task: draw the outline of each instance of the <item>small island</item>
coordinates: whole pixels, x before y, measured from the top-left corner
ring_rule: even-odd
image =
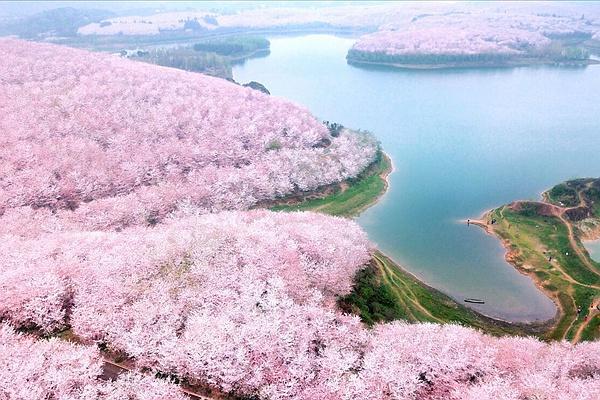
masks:
[[[416,16],[409,22],[401,22],[380,27],[378,31],[360,37],[348,52],[347,57],[348,63],[354,65],[377,65],[409,69],[480,68],[513,67],[530,65],[582,66],[599,62],[590,57],[588,47],[594,33],[582,19],[544,15],[511,15],[473,12],[471,13],[454,13],[443,15],[424,15]]]
[[[549,339],[563,339],[575,342],[598,339],[600,335],[600,264],[592,260],[583,243],[586,240],[600,239],[600,179],[577,179],[562,183],[545,192],[541,201],[517,201],[490,211],[478,220],[469,220],[470,223],[481,226],[489,233],[501,239],[507,251],[506,260],[521,272],[531,277],[539,288],[555,302],[559,309],[559,317],[556,323],[544,336]]]

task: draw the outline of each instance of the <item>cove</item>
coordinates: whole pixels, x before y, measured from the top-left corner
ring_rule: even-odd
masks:
[[[357,220],[380,249],[428,284],[462,302],[464,298],[483,298],[485,305],[468,305],[489,316],[514,321],[530,321],[551,319],[556,311],[554,304],[538,290],[530,279],[520,274],[504,260],[504,250],[499,241],[473,226],[467,226],[459,220],[481,215],[484,211],[517,199],[538,199],[543,190],[570,178],[600,175],[600,67],[575,68],[525,67],[510,69],[484,69],[419,71],[354,67],[346,64],[345,55],[355,39],[328,35],[305,35],[294,37],[271,37],[271,53],[267,57],[249,60],[233,68],[234,79],[244,82],[254,80],[264,84],[273,95],[287,98],[307,107],[318,117],[373,132],[394,162],[395,171],[390,175],[390,188],[378,203],[363,213]]]
[[[584,241],[582,242],[589,254],[592,259],[597,262],[600,262],[600,240],[596,240],[592,241]]]

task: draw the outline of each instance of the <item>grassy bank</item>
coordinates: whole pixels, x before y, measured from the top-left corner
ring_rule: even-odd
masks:
[[[549,339],[564,339],[576,342],[600,338],[600,311],[596,308],[600,300],[600,265],[592,260],[581,242],[581,236],[584,232],[590,237],[590,232],[585,227],[600,225],[600,211],[596,205],[600,200],[600,180],[575,180],[558,185],[544,194],[545,202],[531,202],[521,201],[506,205],[491,211],[480,221],[488,231],[502,240],[507,250],[507,260],[521,272],[531,277],[539,288],[559,306],[560,312],[559,319],[543,337]],[[495,224],[488,224],[492,220],[496,220]]]
[[[352,217],[357,215],[366,208],[375,203],[380,196],[384,194],[387,188],[387,177],[392,169],[392,163],[388,156],[383,152],[379,152],[377,158],[373,164],[357,177],[330,188],[321,196],[318,195],[314,198],[307,199],[299,198],[288,200],[283,204],[272,206],[270,210],[277,211],[316,211],[331,215],[339,216]]]

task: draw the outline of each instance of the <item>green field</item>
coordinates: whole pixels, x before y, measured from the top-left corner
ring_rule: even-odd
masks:
[[[544,194],[545,202],[517,202],[491,211],[485,220],[497,219],[497,224],[488,226],[489,230],[504,241],[511,253],[510,258],[515,267],[532,277],[545,293],[560,306],[561,311],[559,320],[543,337],[550,339],[564,339],[576,342],[600,338],[600,313],[595,307],[600,299],[600,265],[592,260],[581,242],[581,226],[600,221],[600,214],[596,205],[600,200],[600,180],[585,179],[566,182],[556,186]]]

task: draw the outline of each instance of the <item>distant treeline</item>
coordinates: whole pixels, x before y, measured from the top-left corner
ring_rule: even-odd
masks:
[[[421,54],[397,54],[393,55],[380,52],[371,52],[359,51],[354,49],[350,49],[346,58],[351,61],[383,63],[406,64],[437,64],[467,62],[503,62],[508,60],[512,57],[506,54],[498,53],[462,54],[425,53]]]
[[[252,36],[233,36],[227,37],[206,39],[197,43],[193,46],[194,50],[199,51],[216,53],[216,54],[230,57],[243,56],[261,50],[268,50],[270,46],[270,42],[266,39],[262,37]]]
[[[254,36],[234,36],[228,37],[206,39],[192,46],[186,46],[154,49],[142,52],[134,56],[136,59],[159,65],[176,68],[188,71],[199,72],[231,80],[232,76],[232,63],[253,55],[258,51],[263,50],[268,51],[270,43],[266,38]],[[267,90],[257,89],[268,93]]]
[[[146,52],[135,58],[139,60],[159,65],[195,72],[201,72],[210,75],[228,79],[232,78],[231,64],[227,58],[214,53],[201,52],[193,50],[191,47],[180,47],[176,48],[167,48],[157,49]]]
[[[566,46],[558,42],[554,42],[542,49],[531,50],[521,54],[493,53],[459,54],[430,53],[416,54],[402,54],[392,55],[380,52],[368,52],[350,49],[347,56],[348,61],[378,63],[401,64],[427,65],[444,64],[473,63],[501,64],[526,58],[536,58],[544,60],[561,61],[582,61],[589,58],[589,52],[583,48],[572,46]]]

